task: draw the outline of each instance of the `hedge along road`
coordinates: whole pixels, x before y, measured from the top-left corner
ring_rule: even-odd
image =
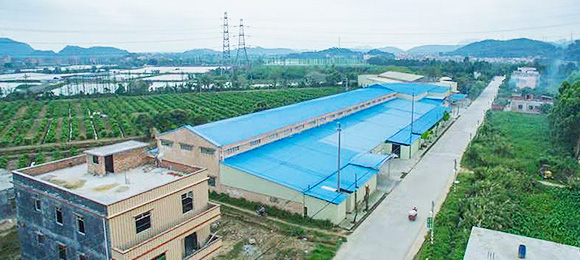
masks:
[[[470,140],[476,133],[478,127],[483,121],[486,111],[490,108],[504,77],[495,77],[481,94],[439,140],[397,187],[348,238],[347,242],[339,250],[334,260],[357,259],[412,259],[420,248],[428,231],[426,225],[432,202],[434,200],[436,212],[441,205],[454,179],[454,170],[455,160],[459,163],[462,156]],[[407,213],[413,206],[417,206],[419,214],[416,221],[412,222],[407,219]]]

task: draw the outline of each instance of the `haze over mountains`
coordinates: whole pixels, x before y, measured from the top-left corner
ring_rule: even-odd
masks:
[[[523,38],[503,41],[497,40],[487,40],[471,43],[463,46],[459,45],[428,45],[418,46],[405,51],[395,47],[386,47],[370,49],[366,47],[354,48],[333,48],[317,51],[300,51],[287,48],[265,48],[259,47],[247,48],[248,56],[274,56],[292,58],[314,58],[337,57],[353,58],[360,57],[364,54],[386,56],[393,57],[400,54],[417,55],[451,55],[481,57],[503,57],[507,58],[526,57],[550,57],[567,52],[568,46],[562,43],[550,43]],[[37,50],[25,43],[12,40],[8,38],[0,38],[0,56],[10,56],[20,58],[83,57],[121,57],[132,53],[113,47],[102,47],[98,46],[86,48],[77,46],[67,46],[58,52],[51,51]],[[198,57],[205,56],[219,56],[223,52],[210,49],[193,49],[181,53],[181,55]],[[238,50],[234,49],[230,52],[235,56]]]

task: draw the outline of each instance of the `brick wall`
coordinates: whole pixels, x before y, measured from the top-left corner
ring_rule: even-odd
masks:
[[[105,175],[105,168],[104,157],[89,155],[86,156],[87,169],[88,173],[92,174],[101,175]],[[93,161],[93,157],[97,157],[98,163],[94,163]]]
[[[86,155],[81,155],[72,157],[60,160],[34,166],[26,168],[19,170],[21,172],[31,176],[34,176],[64,168],[70,167],[81,164],[86,162]]]
[[[113,154],[113,167],[115,173],[120,172],[137,167],[143,164],[147,161],[147,148],[140,148],[117,154]]]
[[[163,161],[158,162],[158,166],[161,167],[178,171],[186,173],[191,173],[196,172],[202,169],[203,168],[198,167],[194,167],[189,165],[186,165],[166,160],[161,160]],[[148,163],[154,164],[155,163],[155,159],[150,157],[149,158]]]

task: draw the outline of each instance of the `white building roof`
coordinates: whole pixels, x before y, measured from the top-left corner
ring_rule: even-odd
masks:
[[[149,144],[141,142],[132,140],[120,143],[104,146],[89,150],[85,151],[85,155],[86,154],[97,156],[105,156],[119,153],[139,148],[145,147]]]
[[[526,259],[548,259],[552,260],[565,259],[580,259],[580,248],[548,241],[522,236],[507,233],[478,227],[473,227],[471,233],[463,260],[474,260],[489,259],[492,255],[494,260],[513,259],[518,259],[518,250],[520,243],[526,246]]]
[[[379,77],[386,78],[388,78],[402,81],[407,82],[411,82],[416,81],[423,78],[425,76],[413,74],[400,72],[392,71],[388,71],[383,73],[379,74]]]
[[[60,169],[42,174],[34,177],[37,179],[48,182],[61,188],[83,197],[108,205],[166,184],[178,179],[187,174],[177,171],[146,164],[123,172],[115,173],[110,173],[103,176],[89,174],[87,168],[87,163]]]

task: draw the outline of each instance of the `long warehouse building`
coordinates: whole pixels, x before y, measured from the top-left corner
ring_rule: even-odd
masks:
[[[443,106],[443,101],[451,92],[449,88],[434,85],[410,83],[394,83],[377,85],[290,105],[197,126],[185,126],[157,135],[158,158],[186,164],[195,164],[208,169],[209,181],[212,190],[234,197],[243,198],[319,219],[326,219],[339,224],[354,207],[355,192],[360,203],[366,192],[372,193],[376,190],[378,174],[388,160],[397,157],[406,159],[419,149],[422,134],[437,125],[449,107]],[[340,166],[338,164],[338,121],[341,125]],[[340,170],[340,186],[338,180],[339,166]]]

